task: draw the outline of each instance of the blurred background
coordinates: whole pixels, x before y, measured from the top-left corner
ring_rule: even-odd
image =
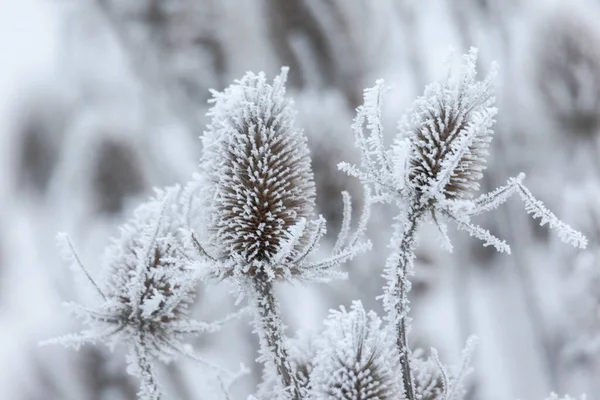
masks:
[[[529,188],[561,218],[588,236],[589,248],[581,253],[569,248],[528,218],[517,198],[476,221],[512,245],[512,256],[498,254],[462,233],[452,232],[455,253],[442,251],[436,227],[422,229],[412,295],[414,326],[410,336],[413,348],[439,348],[443,361],[457,364],[463,344],[472,333],[480,337],[468,397],[473,400],[542,400],[552,391],[600,400],[600,147],[600,1],[569,0],[49,0],[0,0],[0,398],[11,400],[134,400],[138,382],[125,373],[123,351],[111,352],[103,346],[88,346],[77,352],[59,347],[38,347],[38,341],[81,329],[80,323],[69,316],[61,302],[73,300],[92,305],[82,273],[70,271],[54,244],[56,231],[68,231],[86,267],[97,275],[104,247],[131,212],[155,187],[187,182],[197,167],[210,87],[220,91],[247,70],[265,71],[271,79],[283,64],[290,66],[288,91],[298,110],[297,125],[306,131],[313,158],[319,210],[327,219],[331,243],[341,223],[341,189],[354,193],[355,214],[360,212],[361,192],[358,183],[336,170],[338,161],[359,161],[350,127],[355,109],[362,101],[362,90],[381,78],[394,88],[385,99],[385,130],[390,142],[396,133],[396,123],[428,82],[443,75],[442,61],[452,46],[459,55],[473,45],[480,49],[479,74],[486,75],[493,60],[498,62],[497,99],[498,115],[483,190],[489,191],[524,170]],[[350,280],[329,285],[279,288],[289,333],[318,330],[328,310],[361,298],[366,307],[382,313],[379,301],[393,209],[375,208],[369,230],[376,249],[346,266]],[[254,370],[234,387],[235,400],[253,392],[262,372],[255,364],[256,341],[246,320],[228,325],[222,334],[203,336],[193,344],[201,354],[229,369],[243,362]],[[172,399],[212,399],[204,367],[183,359],[159,370]],[[234,309],[228,286],[202,287],[194,312],[198,318],[215,321]]]

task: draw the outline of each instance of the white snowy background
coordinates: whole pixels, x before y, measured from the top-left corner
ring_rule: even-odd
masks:
[[[468,335],[479,335],[470,400],[542,400],[552,391],[600,399],[600,241],[600,27],[600,3],[596,0],[293,0],[0,0],[0,398],[12,400],[114,400],[135,398],[138,383],[125,372],[123,353],[100,346],[87,346],[77,352],[57,346],[39,347],[37,342],[82,328],[62,306],[63,301],[85,302],[90,296],[85,278],[69,270],[55,245],[56,231],[68,231],[86,267],[94,274],[108,239],[155,187],[188,181],[199,163],[210,88],[221,90],[247,70],[264,71],[272,78],[284,64],[290,67],[288,90],[299,112],[297,122],[307,133],[315,173],[318,209],[329,222],[332,245],[341,220],[341,190],[348,190],[360,199],[360,184],[336,169],[339,161],[358,161],[350,126],[364,89],[381,77],[391,86],[384,111],[385,129],[391,142],[397,122],[429,81],[439,77],[450,46],[462,55],[471,45],[480,48],[479,73],[485,76],[494,60],[500,65],[496,91],[498,116],[482,190],[489,191],[524,170],[529,188],[563,220],[588,235],[589,249],[580,253],[563,244],[528,218],[516,200],[476,221],[511,244],[513,255],[498,254],[461,232],[451,232],[455,250],[451,255],[441,248],[435,226],[426,226],[420,233],[416,279],[412,293],[414,326],[410,336],[413,347],[437,347],[443,360],[456,363]],[[393,210],[378,208],[373,214],[369,230],[374,249],[345,266],[350,280],[332,285],[278,287],[289,332],[319,330],[329,309],[361,299],[366,308],[382,312],[379,296]],[[194,345],[205,357],[232,370],[242,361],[254,371],[234,386],[235,398],[246,398],[260,379],[256,340],[246,319],[226,326],[222,333],[202,336]],[[159,371],[172,397],[183,400],[219,398],[208,394],[205,369],[193,362],[181,360]],[[203,320],[218,320],[235,308],[226,284],[201,290],[193,313]]]

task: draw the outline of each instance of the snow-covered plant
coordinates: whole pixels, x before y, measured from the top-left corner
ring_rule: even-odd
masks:
[[[471,361],[477,339],[473,335],[468,341],[462,353],[461,364],[456,368],[451,370],[442,364],[439,358],[437,350],[432,348],[428,357],[424,356],[423,352],[419,349],[412,353],[411,361],[414,383],[415,398],[419,400],[434,400],[438,399],[449,400],[458,400],[463,399],[467,391],[465,387],[465,378],[472,372]]]
[[[214,276],[220,279],[232,279],[250,298],[256,311],[255,328],[261,343],[261,361],[267,363],[267,368],[279,375],[283,390],[297,400],[301,397],[299,385],[291,370],[279,306],[273,291],[273,284],[278,281],[298,280],[302,281],[325,280],[344,275],[332,269],[370,246],[359,242],[360,234],[364,231],[368,217],[368,207],[364,211],[355,234],[349,238],[350,200],[348,195],[343,195],[346,219],[336,245],[331,255],[322,260],[312,261],[313,256],[326,230],[324,218],[314,216],[315,188],[309,153],[303,132],[294,125],[295,112],[289,99],[285,97],[285,83],[288,69],[284,67],[272,84],[268,83],[264,73],[256,74],[249,72],[221,93],[213,91],[212,107],[208,114],[212,120],[202,138],[204,149],[200,163],[201,173],[189,187],[190,221],[196,210],[201,215],[199,224],[191,223],[200,234],[192,233],[193,242],[202,256],[209,261]]]
[[[436,363],[435,353],[425,358],[419,348],[412,353],[411,366],[413,374],[415,398],[421,400],[435,400],[443,397],[445,392],[446,377],[444,375],[441,368]]]
[[[104,264],[105,281],[98,285],[81,263],[68,237],[64,234],[58,235],[66,253],[84,272],[97,293],[99,304],[92,308],[76,304],[69,304],[76,315],[83,318],[88,328],[80,333],[68,335],[48,341],[78,348],[85,343],[105,342],[111,348],[124,344],[131,350],[128,358],[131,372],[141,379],[139,397],[143,399],[160,399],[161,395],[153,364],[155,359],[167,362],[180,353],[202,362],[184,341],[187,336],[216,331],[220,328],[220,323],[206,323],[188,318],[189,310],[196,297],[200,275],[198,270],[182,251],[182,239],[178,233],[181,219],[176,200],[180,191],[178,186],[157,192],[156,196],[137,208],[132,219],[121,227],[120,234],[107,249]]]
[[[307,395],[310,385],[310,377],[314,367],[314,362],[319,348],[315,345],[316,339],[313,334],[306,332],[299,332],[296,338],[289,341],[290,347],[290,363],[299,385],[304,394]]]
[[[496,68],[482,82],[476,79],[477,50],[473,48],[464,57],[460,74],[455,77],[449,67],[447,77],[426,87],[424,95],[416,100],[408,114],[399,124],[399,133],[391,147],[387,149],[384,143],[381,119],[384,82],[379,80],[374,88],[365,90],[365,104],[358,108],[353,128],[357,145],[361,151],[361,168],[345,163],[339,164],[339,168],[358,178],[375,192],[373,201],[395,203],[400,210],[396,219],[391,246],[393,250],[386,264],[385,275],[388,283],[384,289],[383,301],[387,321],[396,334],[406,398],[415,400],[414,380],[411,371],[407,334],[410,326],[408,318],[409,307],[407,294],[410,289],[409,276],[413,274],[417,230],[421,222],[431,218],[438,226],[450,251],[452,247],[446,234],[445,221],[454,221],[459,229],[464,230],[484,242],[484,246],[493,245],[498,251],[510,253],[510,247],[488,231],[470,222],[471,217],[494,209],[517,192],[525,204],[525,210],[535,218],[555,229],[562,241],[584,249],[587,243],[583,235],[562,222],[539,201],[532,194],[523,184],[524,174],[509,179],[507,185],[473,199],[486,165],[487,150],[493,133],[492,128],[496,112],[492,90]]]
[[[360,301],[354,301],[349,312],[343,306],[338,310],[332,310],[325,323],[325,329],[316,345],[316,356],[310,377],[311,399],[370,400],[397,400],[405,398],[402,384],[398,353],[394,344],[394,337],[387,331],[381,329],[382,320],[372,311],[365,311]]]

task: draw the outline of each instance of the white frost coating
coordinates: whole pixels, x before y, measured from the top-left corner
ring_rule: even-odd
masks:
[[[517,192],[524,202],[526,211],[557,232],[560,239],[576,247],[585,248],[587,241],[583,235],[561,221],[538,201],[523,184],[524,174],[511,178],[505,186],[471,200],[479,185],[486,162],[489,143],[493,134],[492,127],[497,110],[493,107],[494,99],[492,94],[496,68],[481,82],[476,79],[477,50],[473,48],[464,56],[461,73],[454,77],[450,69],[446,78],[427,86],[424,95],[416,100],[406,117],[399,122],[399,133],[389,151],[384,147],[381,122],[382,97],[386,90],[383,81],[379,80],[373,88],[365,90],[364,104],[358,108],[353,128],[356,143],[362,154],[360,167],[344,163],[339,164],[340,169],[360,179],[365,186],[372,187],[374,191],[373,202],[396,202],[405,212],[411,208],[420,210],[420,219],[434,216],[433,221],[439,226],[442,233],[444,248],[453,248],[445,239],[445,221],[455,221],[460,229],[483,241],[485,246],[491,245],[501,252],[510,253],[510,246],[484,229],[471,223],[470,217],[495,209]],[[404,229],[396,229],[401,235]]]
[[[398,356],[395,351],[394,338],[381,328],[381,321],[373,311],[366,312],[360,301],[354,301],[349,312],[343,306],[338,310],[332,310],[324,324],[326,329],[315,342],[313,365],[310,375],[311,399],[370,400],[404,399]]]
[[[212,107],[208,114],[212,119],[202,138],[204,149],[200,167],[202,172],[188,187],[185,197],[193,227],[202,233],[193,242],[203,257],[210,259],[214,277],[222,279],[233,277],[240,288],[244,287],[248,278],[263,274],[270,280],[324,281],[344,277],[335,267],[370,248],[370,243],[358,242],[367,226],[369,206],[364,209],[355,234],[349,235],[351,200],[348,194],[342,195],[346,212],[338,240],[331,254],[323,260],[312,260],[326,231],[326,223],[323,217],[314,215],[315,187],[305,135],[295,124],[293,102],[285,96],[285,85],[288,68],[283,68],[271,85],[263,73],[247,73],[222,92],[213,92]]]
[[[477,50],[473,48],[464,56],[461,74],[455,78],[449,71],[447,79],[430,84],[425,90],[425,94],[416,100],[406,118],[399,123],[400,133],[399,138],[406,138],[412,143],[406,179],[415,191],[421,192],[425,199],[437,199],[470,197],[479,187],[478,183],[485,168],[485,159],[493,131],[491,130],[497,110],[492,107],[494,100],[492,93],[496,69],[495,65],[485,81],[476,81],[476,72]]]
[[[132,219],[120,228],[120,234],[107,249],[104,261],[106,279],[99,285],[85,272],[97,292],[101,295],[102,301],[94,309],[74,304],[68,304],[75,315],[83,319],[88,328],[78,334],[70,334],[45,343],[58,343],[76,348],[86,343],[104,342],[111,348],[125,344],[129,349],[130,371],[134,372],[141,380],[139,399],[161,399],[160,388],[154,372],[153,362],[156,358],[166,362],[178,355],[185,355],[209,365],[195,355],[186,347],[185,340],[188,336],[217,331],[223,322],[207,323],[188,319],[189,306],[194,302],[200,277],[196,267],[183,252],[183,246],[179,233],[181,214],[177,204],[180,188],[174,187],[157,192],[156,196],[137,208]],[[61,234],[60,239],[70,254],[69,258],[84,268],[67,237]],[[215,372],[224,373],[221,369],[211,366]]]
[[[461,72],[455,76],[449,68],[446,78],[427,86],[424,95],[416,100],[406,117],[399,123],[399,133],[389,151],[384,146],[381,121],[382,97],[385,91],[383,81],[377,81],[375,87],[364,91],[364,105],[359,107],[353,126],[356,144],[361,152],[361,167],[344,163],[337,165],[340,169],[357,178],[374,192],[371,202],[389,202],[398,206],[398,214],[394,221],[394,231],[390,245],[392,252],[385,264],[384,275],[387,282],[382,298],[389,329],[396,334],[403,381],[407,397],[412,400],[416,397],[407,336],[410,328],[408,293],[411,287],[410,276],[414,274],[415,251],[419,225],[428,218],[438,225],[446,248],[453,249],[446,235],[446,221],[454,221],[463,230],[482,241],[484,246],[492,245],[500,252],[511,253],[507,243],[471,222],[471,216],[495,209],[515,193],[519,193],[525,204],[525,211],[557,231],[560,239],[577,247],[584,248],[587,242],[584,236],[561,221],[543,206],[522,183],[524,174],[509,180],[507,185],[472,200],[473,195],[479,190],[479,182],[483,175],[496,112],[492,91],[497,67],[481,82],[476,79],[477,50],[473,48],[464,56]]]
[[[519,182],[515,182],[515,184],[518,188],[520,196],[524,202],[527,213],[531,214],[533,218],[540,219],[540,225],[548,224],[550,228],[556,230],[560,239],[564,242],[580,249],[585,249],[587,245],[587,239],[583,234],[575,230],[565,223],[561,221],[549,210],[544,206],[542,202],[536,199],[528,189]]]

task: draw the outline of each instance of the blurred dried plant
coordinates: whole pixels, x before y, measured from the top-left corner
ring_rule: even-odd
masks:
[[[600,35],[593,8],[583,11],[577,5],[566,7],[559,7],[542,20],[537,33],[536,61],[536,81],[544,102],[550,114],[562,128],[573,134],[589,136],[597,134],[600,122]]]

